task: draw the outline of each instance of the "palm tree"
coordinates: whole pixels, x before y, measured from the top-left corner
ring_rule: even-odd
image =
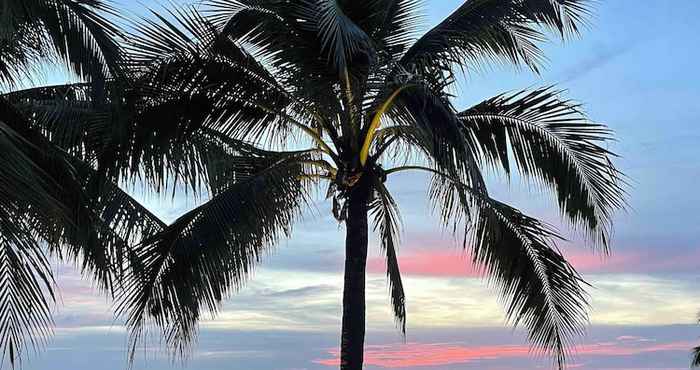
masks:
[[[0,97],[0,344],[5,358],[14,366],[23,356],[27,349],[38,349],[51,333],[52,305],[55,301],[55,281],[50,266],[50,256],[73,262],[97,280],[101,287],[109,290],[116,275],[113,269],[116,250],[123,252],[132,241],[120,229],[119,215],[106,208],[110,201],[119,197],[120,190],[101,178],[87,163],[81,162],[53,144],[42,129],[34,125],[35,118],[22,109],[22,103],[5,95]],[[64,61],[77,77],[92,81],[96,93],[106,80],[118,76],[123,65],[122,54],[115,40],[119,32],[104,16],[111,8],[99,0],[5,0],[0,8],[0,86],[10,89],[21,83],[23,79],[31,79],[42,63]]]
[[[131,208],[119,208],[132,225],[156,225],[129,233],[141,241],[118,262],[124,273],[116,292],[118,313],[124,315],[132,335],[132,352],[147,326],[156,325],[170,349],[184,354],[195,338],[199,319],[205,311],[217,312],[223,299],[240,288],[260,260],[281,238],[289,236],[296,220],[313,201],[310,194],[323,185],[337,219],[345,223],[346,235],[340,369],[362,369],[365,332],[365,275],[370,226],[376,231],[386,260],[393,312],[402,333],[406,327],[405,297],[397,253],[400,231],[399,209],[385,182],[410,170],[430,174],[428,197],[445,227],[464,236],[464,247],[471,252],[472,262],[488,274],[506,303],[506,315],[514,325],[524,327],[535,349],[552,354],[559,368],[564,367],[570,345],[587,323],[587,299],[583,280],[554,245],[562,237],[550,226],[490,196],[481,172],[489,168],[509,176],[513,166],[525,177],[554,192],[564,218],[588,237],[594,247],[607,253],[613,212],[625,205],[620,174],[610,161],[614,155],[604,147],[612,135],[606,127],[589,121],[576,103],[560,98],[561,93],[552,87],[499,95],[461,111],[454,107],[451,93],[461,72],[481,71],[493,63],[512,64],[538,71],[544,56],[537,45],[551,34],[566,38],[577,34],[590,12],[586,0],[468,0],[437,26],[417,38],[421,2],[417,0],[206,0],[200,9],[179,9],[143,20],[131,40],[127,65],[132,81],[108,83],[100,102],[87,84],[24,91],[13,95],[54,144],[86,162],[112,182],[139,181],[158,192],[180,185],[209,192],[209,200],[166,226],[121,193]]]

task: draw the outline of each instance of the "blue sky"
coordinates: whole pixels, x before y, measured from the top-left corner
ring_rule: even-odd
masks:
[[[605,259],[591,253],[575,234],[561,247],[592,284],[592,325],[573,361],[577,369],[685,369],[689,361],[688,349],[700,341],[700,326],[693,325],[700,307],[698,262],[700,258],[700,211],[700,193],[696,189],[700,173],[700,76],[697,72],[700,2],[695,0],[599,0],[592,25],[578,41],[547,44],[548,65],[540,76],[502,66],[465,79],[458,92],[457,106],[464,107],[502,92],[553,84],[567,90],[565,96],[582,102],[591,119],[609,124],[620,140],[611,148],[622,156],[617,163],[630,178],[630,211],[617,216],[613,256]],[[425,177],[409,175],[389,183],[401,206],[405,227],[400,255],[405,268],[408,312],[408,336],[405,345],[393,326],[383,272],[376,264],[379,254],[376,243],[372,243],[368,292],[368,369],[516,369],[549,368],[548,360],[529,357],[524,336],[504,326],[504,316],[495,294],[483,281],[469,273],[464,255],[434,221],[424,200]],[[236,296],[227,300],[218,318],[203,323],[200,338],[186,364],[170,362],[154,338],[142,347],[135,369],[255,370],[332,369],[338,342],[343,231],[330,216],[328,204],[318,204],[318,212],[306,216],[291,239],[280,243],[276,253],[267,257],[251,283]],[[126,333],[110,313],[110,302],[95,291],[68,266],[57,267],[63,302],[56,308],[57,330],[46,350],[23,364],[26,369],[123,369],[125,362]],[[517,181],[510,184],[494,179],[491,184],[495,195],[555,224],[560,223],[549,194],[528,192]],[[194,205],[190,199],[142,199],[156,212],[170,221]],[[428,24],[434,24],[463,2],[455,0],[426,0]],[[427,263],[445,262],[444,273],[436,274],[423,266]],[[53,72],[44,77],[46,82],[61,83],[68,78]],[[143,6],[122,0],[121,5],[140,14]]]

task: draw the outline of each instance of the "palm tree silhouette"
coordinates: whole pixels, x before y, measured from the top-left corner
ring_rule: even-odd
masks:
[[[560,92],[550,87],[499,95],[460,112],[454,107],[451,95],[460,72],[481,71],[493,63],[513,64],[538,71],[544,56],[537,45],[551,34],[564,38],[577,34],[590,12],[585,0],[475,0],[465,2],[446,19],[418,38],[421,2],[416,0],[297,0],[208,0],[199,8],[176,9],[141,21],[127,46],[129,56],[124,68],[131,81],[113,81],[96,100],[93,86],[86,84],[28,90],[7,97],[25,110],[54,143],[113,182],[139,180],[159,193],[177,184],[209,192],[209,200],[166,226],[122,192],[104,207],[119,214],[125,232],[142,240],[117,261],[123,274],[116,295],[118,313],[125,316],[132,335],[132,352],[148,324],[158,327],[171,350],[185,352],[193,342],[202,312],[217,312],[223,298],[240,289],[261,258],[281,238],[289,236],[296,220],[313,201],[311,193],[323,185],[335,217],[346,225],[345,265],[340,369],[362,369],[365,332],[365,273],[370,226],[378,233],[386,262],[394,317],[403,332],[406,327],[405,297],[397,255],[400,227],[399,209],[385,183],[407,171],[419,171],[431,175],[428,196],[444,226],[463,236],[474,263],[486,272],[506,302],[506,315],[514,325],[524,326],[535,349],[552,354],[559,367],[564,367],[570,345],[587,323],[586,284],[555,246],[560,236],[552,227],[491,197],[481,172],[489,168],[509,176],[514,165],[523,176],[554,192],[563,216],[597,248],[607,252],[613,212],[625,205],[620,174],[610,161],[614,155],[604,147],[612,135],[605,126],[589,121],[576,103],[560,98]]]
[[[109,217],[99,217],[105,206],[99,199],[106,199],[119,193],[118,187],[108,190],[90,166],[76,161],[51,142],[38,127],[33,125],[34,117],[26,115],[18,101],[11,102],[7,94],[0,97],[0,348],[13,367],[28,349],[37,349],[51,333],[52,305],[55,301],[55,281],[50,267],[49,254],[67,261],[73,261],[94,277],[103,288],[111,288],[114,276],[111,249],[125,250],[127,243],[117,231],[111,229]],[[0,7],[0,87],[8,90],[35,76],[42,63],[63,62],[79,78],[92,81],[95,91],[109,79],[119,75],[124,64],[121,50],[115,40],[119,32],[106,17],[112,9],[100,0],[5,0]]]

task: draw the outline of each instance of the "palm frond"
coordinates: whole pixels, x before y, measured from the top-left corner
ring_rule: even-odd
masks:
[[[380,235],[382,250],[385,254],[387,266],[387,276],[389,284],[391,303],[395,320],[404,336],[406,332],[406,317],[405,296],[397,255],[397,251],[399,239],[399,229],[400,217],[398,211],[398,206],[386,187],[380,182],[378,182],[375,189],[376,193],[375,198],[370,206],[370,212],[374,220],[374,230]]]
[[[146,238],[163,230],[166,226],[160,219],[111,180],[82,161],[71,158],[70,163],[75,167],[76,177],[80,179],[79,197],[68,204],[72,210],[74,222],[59,224],[58,229],[61,238],[52,249],[63,259],[81,267],[83,273],[92,275],[102,289],[113,295],[121,283],[122,276],[134,258],[132,247]]]
[[[0,168],[2,179],[0,189],[2,193],[3,204],[15,204],[22,203],[30,206],[49,215],[56,215],[65,214],[65,209],[61,205],[59,200],[51,196],[51,189],[56,185],[54,181],[38,161],[37,156],[41,155],[40,143],[35,142],[27,135],[28,129],[26,122],[19,112],[14,109],[6,100],[0,98],[0,145],[3,154],[0,158],[3,164]]]
[[[464,130],[456,111],[445,94],[433,91],[429,86],[421,84],[415,84],[398,95],[394,109],[388,113],[392,121],[405,128],[393,131],[391,136],[397,137],[409,143],[423,154],[425,160],[433,165],[440,171],[451,175],[477,188],[484,188],[485,184],[477,160],[477,150],[471,141],[465,139]]]
[[[127,87],[115,82],[106,85],[106,103],[95,102],[92,98],[91,85],[81,84],[34,89],[12,93],[7,96],[30,117],[32,126],[43,133],[55,144],[82,160],[92,164],[104,175],[114,181],[141,181],[158,192],[176,182],[187,184],[196,192],[207,185],[206,167],[211,165],[214,153],[237,151],[240,155],[255,155],[259,151],[243,141],[232,139],[225,144],[220,141],[219,131],[206,127],[211,111],[206,108],[211,103],[206,99],[190,99],[174,93],[165,93],[163,98],[153,99],[150,93],[145,97],[140,94],[140,89]],[[232,112],[230,114],[244,121],[251,118]],[[222,149],[216,149],[215,145],[222,145]],[[201,104],[188,104],[197,101]]]
[[[322,52],[331,63],[340,71],[346,70],[353,59],[357,59],[359,55],[367,61],[372,57],[369,36],[346,15],[340,3],[335,0],[301,0],[297,11],[298,15],[308,22],[314,22],[321,42]],[[354,66],[360,64],[355,60]]]
[[[109,77],[122,77],[123,54],[117,40],[121,37],[121,32],[107,16],[117,16],[115,10],[103,0],[8,0],[3,8],[3,16],[12,18],[9,22],[4,24],[3,32],[16,41],[20,41],[27,37],[36,42],[33,46],[25,42],[15,43],[14,60],[37,63],[40,59],[54,55],[64,60],[74,72],[81,77],[103,80]],[[27,36],[17,34],[20,32],[27,32]],[[27,57],[18,57],[25,52]],[[22,63],[26,67],[29,63]]]
[[[693,349],[691,366],[694,367],[700,367],[700,347],[696,347]]]
[[[406,68],[413,69],[438,84],[452,84],[455,66],[477,69],[491,61],[504,62],[526,66],[537,72],[543,60],[542,53],[537,44],[547,39],[541,30],[546,29],[554,30],[563,36],[577,33],[589,13],[588,0],[480,0],[467,1],[443,21],[425,34],[412,45],[402,58],[400,64]]]
[[[502,168],[506,173],[510,173],[509,156],[511,152],[521,173],[553,189],[557,196],[561,211],[576,226],[583,227],[592,240],[607,250],[610,234],[613,212],[625,206],[622,174],[613,166],[612,159],[615,155],[603,146],[612,140],[610,130],[603,125],[590,122],[582,112],[578,104],[559,98],[560,92],[548,87],[531,91],[523,91],[509,95],[501,95],[487,100],[459,114],[468,134],[487,162]]]
[[[238,138],[260,136],[265,129],[278,126],[272,123],[290,102],[286,92],[275,78],[256,58],[225,35],[221,34],[212,22],[204,18],[193,9],[173,11],[174,23],[155,13],[159,21],[145,20],[138,26],[139,32],[133,36],[130,50],[146,84],[144,93],[152,94],[150,109],[159,115],[182,105],[184,99],[189,100],[188,110],[201,116],[198,125],[213,124],[223,126],[222,130],[230,129]],[[194,123],[189,125],[190,131],[197,127]],[[172,106],[167,106],[168,101],[172,101]]]
[[[142,227],[145,210],[116,187],[97,186],[99,177],[86,166],[72,160],[35,130],[27,119],[4,99],[0,99],[0,164],[0,288],[0,346],[13,365],[24,356],[28,346],[38,350],[52,331],[51,304],[55,302],[53,278],[45,252],[50,252],[62,258],[71,259],[96,279],[102,288],[111,289],[130,242],[152,231]]]
[[[46,57],[45,53],[46,45],[41,33],[36,29],[39,27],[38,22],[24,22],[14,25],[9,18],[0,30],[0,82],[1,86],[12,88],[23,79],[30,80],[39,69],[38,62],[42,57]]]
[[[527,329],[530,342],[535,346],[535,350],[552,354],[559,368],[564,370],[570,349],[574,348],[574,338],[584,335],[584,329],[588,322],[588,299],[584,288],[585,282],[554,246],[554,240],[562,239],[552,228],[502,203],[484,198],[479,204],[479,217],[473,232],[472,251],[474,263],[485,268],[491,281],[498,285],[503,298],[507,300],[506,307],[507,316],[514,325],[522,325]]]
[[[421,12],[424,1],[420,0],[378,0],[362,1],[340,0],[339,4],[347,16],[371,38],[374,48],[380,53],[385,52],[394,60],[398,60],[410,45],[411,41],[417,38],[416,31],[423,18]]]
[[[1,204],[23,210],[17,217],[16,222],[31,225],[32,237],[44,242],[50,251],[62,258],[76,263],[87,273],[92,274],[103,289],[111,290],[130,246],[144,235],[149,235],[160,227],[154,216],[124,192],[111,180],[82,160],[65,152],[48,140],[32,120],[26,118],[3,98],[0,111],[0,116],[20,130],[21,134],[0,122],[0,144],[4,148],[2,160],[12,161],[3,166],[3,183],[0,187]]]
[[[174,351],[182,353],[192,342],[197,331],[197,323],[204,311],[215,313],[224,297],[241,286],[265,253],[281,237],[289,234],[293,222],[307,203],[305,167],[300,161],[305,156],[293,155],[279,160],[246,179],[234,183],[203,205],[185,214],[161,232],[144,241],[135,251],[140,265],[135,265],[125,279],[124,290],[118,297],[117,311],[126,317],[132,336],[132,353],[150,321],[163,333],[164,342]]]
[[[42,245],[38,242],[34,229],[35,220],[28,217],[27,213],[38,214],[45,218],[56,218],[69,215],[67,210],[60,201],[52,196],[51,191],[56,184],[36,160],[39,149],[6,123],[17,124],[11,121],[13,117],[5,112],[0,113],[0,195],[0,343],[3,353],[13,366],[25,355],[27,347],[37,349],[44,344],[46,339],[51,333],[51,304],[55,301],[53,277]]]
[[[0,344],[3,354],[3,359],[7,358],[13,367],[26,355],[27,350],[38,350],[52,333],[53,321],[51,315],[52,305],[55,301],[54,287],[55,283],[47,258],[42,247],[36,240],[31,230],[31,226],[23,222],[24,217],[22,209],[13,209],[10,205],[4,204],[0,207]]]
[[[536,351],[552,354],[559,368],[564,368],[575,337],[583,335],[585,326],[588,322],[588,298],[584,288],[586,284],[577,272],[565,259],[553,243],[557,240],[562,240],[555,229],[505,204],[492,199],[484,190],[474,188],[438,171],[426,169],[434,174],[430,197],[435,206],[450,212],[446,216],[457,217],[458,213],[467,213],[465,244],[470,249],[474,264],[484,269],[490,282],[496,285],[506,303],[507,318],[516,326],[523,326],[527,329],[529,339]]]
[[[339,76],[337,68],[330,68],[334,60],[328,60],[328,54],[324,53],[323,34],[319,26],[319,18],[312,18],[313,14],[318,14],[320,6],[314,11],[312,2],[306,0],[294,2],[281,2],[273,0],[246,0],[240,1],[206,0],[206,14],[221,30],[222,35],[228,36],[235,41],[254,46],[257,52],[277,70],[276,74],[286,86],[298,86],[298,93],[304,93],[303,82],[294,79],[304,76],[319,76],[317,82],[328,88],[330,81],[336,82]],[[312,89],[308,94],[314,94],[322,90]],[[326,7],[326,11],[333,10]],[[325,93],[332,92],[326,89]],[[315,102],[314,98],[309,100]]]

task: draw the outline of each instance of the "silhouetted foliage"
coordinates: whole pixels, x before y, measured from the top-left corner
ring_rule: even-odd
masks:
[[[607,253],[613,212],[625,205],[620,175],[605,144],[613,138],[607,127],[589,121],[578,106],[552,87],[496,96],[461,112],[454,107],[451,92],[461,72],[478,71],[495,62],[538,70],[543,57],[537,44],[551,36],[566,38],[577,34],[590,12],[586,0],[470,0],[419,38],[420,0],[207,0],[198,8],[176,9],[141,20],[128,38],[125,57],[116,66],[126,76],[103,85],[87,84],[34,89],[4,96],[29,120],[29,126],[76,164],[76,180],[94,172],[103,188],[92,209],[108,228],[105,257],[120,282],[113,285],[118,312],[126,318],[132,337],[132,352],[150,324],[162,331],[165,343],[175,352],[184,353],[193,342],[202,313],[218,311],[223,299],[240,289],[260,260],[282,238],[290,237],[294,223],[311,204],[313,190],[325,190],[336,218],[346,224],[348,235],[341,354],[343,369],[361,369],[364,334],[364,279],[369,225],[373,226],[385,254],[393,314],[403,333],[406,329],[406,300],[397,257],[401,224],[399,209],[385,182],[406,171],[421,171],[432,177],[427,195],[445,228],[464,237],[464,246],[502,296],[510,322],[526,329],[535,351],[549,353],[562,368],[576,336],[581,334],[588,319],[585,283],[554,245],[561,237],[552,227],[492,198],[481,173],[488,167],[510,177],[513,165],[523,177],[554,193],[564,218],[588,237],[594,247]],[[206,202],[166,226],[113,185],[124,182],[141,184],[158,193],[179,186],[210,195]],[[105,283],[114,275],[103,273]]]
[[[9,96],[0,96],[0,345],[5,359],[15,366],[27,350],[38,349],[52,332],[51,311],[56,300],[54,279],[50,264],[50,256],[75,263],[98,281],[100,287],[109,290],[113,287],[115,262],[135,241],[128,233],[139,231],[135,224],[123,220],[123,212],[134,212],[134,207],[143,209],[114,184],[101,178],[92,166],[69,155],[37,126],[35,117]],[[79,77],[93,81],[95,86],[104,85],[106,79],[116,76],[125,63],[115,39],[119,32],[104,16],[112,9],[100,0],[5,0],[0,7],[0,86],[10,88],[34,76],[42,63],[55,62],[65,63]],[[115,201],[123,207],[123,211],[110,207]]]

